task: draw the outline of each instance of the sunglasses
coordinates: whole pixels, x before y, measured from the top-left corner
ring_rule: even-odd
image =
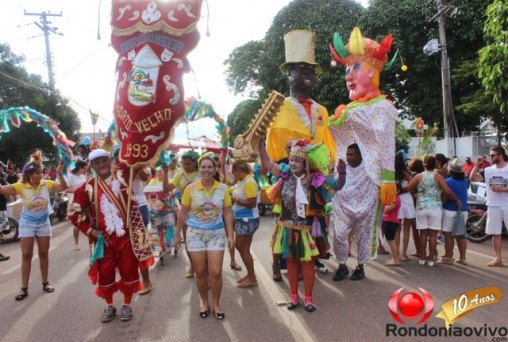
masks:
[[[489,154],[489,157],[492,158],[499,155],[499,153],[497,154]]]

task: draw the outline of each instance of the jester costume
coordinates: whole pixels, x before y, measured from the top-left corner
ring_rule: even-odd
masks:
[[[382,169],[392,170],[394,166],[395,139],[394,124],[397,114],[396,109],[382,95],[364,103],[360,102],[350,106],[343,114],[348,116],[342,125],[330,127],[337,146],[337,159],[341,158],[345,159],[347,147],[356,142],[360,149],[363,161],[361,165],[354,169],[348,168],[345,187],[341,192],[337,192],[332,201],[332,224],[336,235],[335,250],[339,263],[345,263],[348,255],[348,238],[349,232],[352,228],[358,243],[358,263],[365,263],[371,257],[376,256],[377,246],[377,234],[381,226],[381,219],[382,205],[379,199],[379,190],[382,183]]]
[[[324,145],[312,146],[308,142],[298,141],[291,149],[290,158],[300,158],[303,163],[308,162],[309,173],[304,172],[301,176],[295,176],[286,164],[279,164],[280,178],[278,182],[266,192],[272,201],[281,205],[281,212],[278,223],[275,229],[273,245],[273,253],[282,255],[288,262],[288,272],[291,291],[291,297],[287,308],[291,310],[298,305],[298,272],[301,267],[305,288],[305,309],[310,312],[314,311],[315,307],[312,300],[312,294],[315,277],[313,258],[317,257],[321,254],[312,235],[312,230],[321,230],[321,220],[324,216],[324,207],[330,196],[329,194],[335,187],[333,177],[326,176],[330,159],[328,151]]]
[[[387,36],[381,44],[362,36],[358,27],[353,30],[348,46],[344,46],[339,35],[335,33],[334,44],[329,46],[335,59],[346,66],[346,80],[352,102],[338,107],[328,123],[336,145],[336,159],[346,159],[346,152],[349,145],[356,143],[359,147],[363,161],[360,166],[353,169],[348,166],[346,184],[342,191],[336,193],[333,199],[332,224],[335,234],[335,253],[340,264],[345,264],[348,254],[348,234],[352,229],[358,242],[358,264],[362,265],[371,257],[375,257],[377,249],[377,233],[381,226],[381,213],[382,205],[391,204],[396,194],[394,177],[395,139],[395,124],[398,110],[379,92],[379,74],[384,68],[391,67],[393,60],[385,66],[392,41],[391,35]]]
[[[97,229],[100,233],[95,245],[90,264],[89,276],[93,284],[99,283],[95,293],[100,297],[105,299],[110,298],[118,289],[126,295],[131,295],[141,289],[143,284],[139,281],[138,268],[140,261],[146,267],[153,262],[149,241],[137,205],[131,197],[130,208],[128,207],[129,199],[128,187],[124,177],[128,175],[129,169],[121,166],[105,180],[95,177],[87,181],[75,191],[73,206],[74,213],[70,217],[73,224],[88,237],[92,229]],[[116,268],[120,274],[120,279],[117,283],[115,278]]]

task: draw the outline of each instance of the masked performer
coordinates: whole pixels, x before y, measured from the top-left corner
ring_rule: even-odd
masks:
[[[96,149],[90,153],[88,159],[97,176],[85,182],[74,194],[73,213],[70,218],[73,224],[85,234],[95,241],[95,245],[90,262],[89,276],[94,284],[98,281],[98,286],[95,293],[106,301],[107,305],[101,318],[102,322],[110,322],[114,317],[117,311],[113,305],[113,295],[118,289],[124,294],[124,304],[121,309],[120,319],[127,322],[134,316],[130,305],[133,294],[142,288],[138,273],[138,266],[140,262],[153,262],[150,246],[137,204],[131,199],[130,204],[126,177],[130,169],[124,168],[122,163],[114,173],[112,173],[109,153],[101,149]],[[120,281],[115,280],[116,268],[120,274]]]
[[[289,280],[291,294],[287,306],[288,310],[293,310],[299,305],[298,286],[299,269],[302,270],[305,290],[305,310],[312,313],[316,308],[313,302],[312,294],[315,276],[313,259],[317,257],[320,253],[311,232],[314,226],[320,226],[319,218],[324,218],[324,206],[329,198],[329,193],[341,188],[344,182],[343,178],[336,181],[331,177],[327,177],[330,159],[328,149],[323,145],[311,145],[306,141],[298,141],[291,148],[289,158],[289,164],[275,164],[269,161],[263,144],[261,144],[259,151],[263,166],[280,175],[280,179],[267,193],[274,202],[281,204],[281,211],[276,236],[273,245],[273,253],[281,255],[287,259]]]
[[[284,36],[285,46],[285,63],[280,66],[281,71],[288,75],[290,91],[290,96],[286,98],[278,113],[267,132],[266,147],[270,160],[274,162],[287,161],[288,155],[285,145],[291,140],[309,140],[313,144],[325,144],[330,151],[333,161],[335,157],[335,148],[333,139],[327,126],[328,114],[327,109],[309,97],[316,82],[316,74],[321,72],[321,67],[315,60],[315,33],[305,30],[296,30],[288,33]],[[274,254],[273,263],[273,280],[278,281],[282,280],[278,256]]]
[[[351,34],[349,45],[344,46],[339,35],[335,33],[334,44],[330,48],[335,59],[347,67],[345,78],[352,102],[338,107],[328,123],[336,144],[337,152],[336,158],[345,158],[347,153],[356,153],[361,161],[362,172],[348,173],[345,189],[333,197],[332,223],[335,233],[335,253],[340,264],[333,280],[340,280],[346,277],[349,272],[346,266],[348,254],[348,234],[352,229],[358,241],[358,266],[350,277],[351,281],[364,278],[364,263],[376,255],[377,233],[380,227],[381,204],[386,205],[392,203],[396,195],[396,186],[394,181],[395,125],[398,110],[379,92],[379,77],[381,70],[390,68],[395,58],[387,64],[387,54],[391,47],[392,41],[391,35],[387,36],[380,44],[361,35],[360,29],[356,27]],[[352,210],[351,201],[353,200],[363,205]],[[362,184],[362,187],[347,187],[348,183]],[[351,149],[351,144],[357,144],[358,151]]]

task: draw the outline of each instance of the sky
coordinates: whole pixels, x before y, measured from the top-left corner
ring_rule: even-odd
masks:
[[[42,79],[47,82],[48,78],[46,64],[44,36],[34,22],[39,22],[39,17],[23,14],[48,12],[62,16],[49,17],[51,27],[55,27],[62,35],[50,34],[50,43],[53,59],[53,71],[55,75],[55,86],[63,96],[69,99],[69,103],[78,113],[81,123],[81,132],[93,132],[89,109],[100,114],[96,129],[105,132],[112,121],[113,98],[116,86],[115,69],[116,53],[110,45],[110,10],[111,2],[107,0],[86,0],[82,1],[56,0],[0,0],[3,16],[0,22],[1,43],[8,43],[15,55],[24,55],[26,59],[24,66],[28,72],[41,75]],[[184,75],[185,97],[198,97],[212,104],[216,112],[225,118],[244,97],[236,96],[228,88],[225,82],[225,68],[223,64],[233,49],[253,40],[261,40],[270,26],[274,16],[291,1],[287,0],[208,0],[209,14],[204,0],[201,12],[202,16],[198,25],[201,38],[196,48],[188,54],[188,58],[194,72]],[[189,137],[205,135],[215,139],[216,133],[213,122],[209,119],[203,119],[189,125]],[[186,142],[187,130],[184,124],[176,128],[174,143]],[[369,0],[362,0],[364,7]],[[206,35],[208,25],[210,36]],[[100,32],[101,40],[96,39]]]

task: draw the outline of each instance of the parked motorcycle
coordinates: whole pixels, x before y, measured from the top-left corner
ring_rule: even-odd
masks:
[[[50,216],[50,222],[52,226],[55,222],[55,219],[58,219],[59,222],[66,220],[67,216],[68,205],[69,199],[67,194],[63,192],[58,193],[52,193],[50,197],[51,205],[53,213]]]
[[[16,241],[18,238],[19,228],[18,221],[23,204],[21,199],[7,204],[7,211],[9,223],[8,227],[4,231],[0,231],[0,239],[1,243],[6,243]]]
[[[491,236],[486,234],[487,209],[486,200],[486,185],[482,182],[471,182],[468,194],[468,204],[469,210],[465,228],[466,230],[466,239],[477,244],[488,240]],[[503,234],[507,234],[506,226],[503,223],[502,232]]]

